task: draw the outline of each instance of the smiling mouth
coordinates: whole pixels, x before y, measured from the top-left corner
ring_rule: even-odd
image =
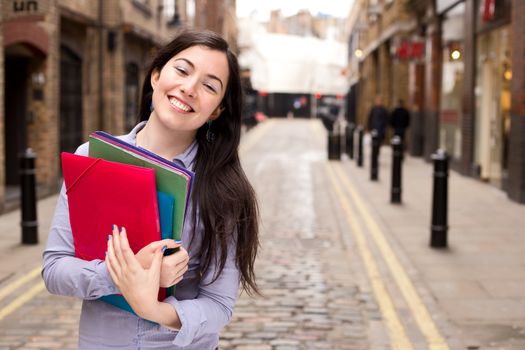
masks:
[[[170,96],[169,97],[169,101],[171,105],[177,108],[186,112],[192,112],[193,110],[190,106],[182,102],[174,97]]]

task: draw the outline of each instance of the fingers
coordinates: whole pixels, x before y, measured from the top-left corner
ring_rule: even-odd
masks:
[[[126,229],[123,226],[120,234],[119,241],[121,252],[122,257],[123,257],[126,264],[131,270],[136,269],[134,270],[141,268],[141,266],[130,247],[129,244],[127,237]]]
[[[174,285],[181,281],[188,268],[189,257],[187,252],[182,246],[179,251],[170,256],[164,257],[162,264],[161,285],[164,287],[169,287]]]
[[[187,267],[189,260],[189,256],[186,250],[185,250],[182,246],[178,252],[174,254],[176,257],[176,265],[174,266],[178,267],[186,265]]]
[[[188,270],[189,256],[187,251],[181,246],[181,242],[168,239],[153,242],[143,248],[136,254],[131,250],[125,227],[119,232],[118,227],[114,225],[112,233],[109,237],[108,244],[107,262],[108,270],[114,282],[118,286],[126,281],[134,278],[133,275],[146,273],[150,277],[147,279],[157,281],[164,287],[172,286],[181,281],[185,272]],[[163,257],[164,249],[181,247],[177,252],[169,256]]]
[[[163,252],[165,248],[161,248],[163,249],[160,249],[156,252],[154,257],[150,268],[149,271],[152,275],[152,276],[155,280],[159,280],[160,278],[161,265],[162,265]]]
[[[126,262],[123,256],[121,246],[120,235],[119,230],[117,225],[113,225],[112,236],[113,234],[111,241],[113,245],[114,254],[116,258],[117,258],[120,265],[120,266],[125,267],[126,263]]]
[[[170,280],[172,280],[173,276],[180,270],[187,266],[189,262],[189,257],[187,252],[182,246],[179,251],[169,256],[165,256],[163,260],[163,268],[168,269],[166,270],[172,271]]]
[[[114,283],[118,286],[120,281],[121,272],[121,268],[117,258],[116,258],[113,244],[113,240],[111,234],[108,237],[107,249],[105,261],[106,262],[106,266]]]
[[[111,261],[110,260],[109,255],[106,255],[105,262],[106,262],[106,266],[111,277],[115,285],[118,287],[119,282],[119,278],[115,270]]]

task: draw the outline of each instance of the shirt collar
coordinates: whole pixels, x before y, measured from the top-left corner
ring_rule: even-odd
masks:
[[[198,148],[198,144],[195,139],[186,150],[180,154],[175,157],[172,161],[179,164],[188,169],[193,170],[193,168]],[[138,132],[142,130],[148,121],[142,121],[133,128],[129,134],[125,135],[125,141],[136,146],[136,140]]]

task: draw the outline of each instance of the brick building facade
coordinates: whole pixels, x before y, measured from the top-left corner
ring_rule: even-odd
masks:
[[[348,69],[351,81],[351,89],[358,90],[356,107],[349,110],[355,110],[356,115],[351,119],[358,124],[366,125],[368,112],[373,104],[375,96],[381,95],[384,105],[394,107],[399,99],[407,101],[409,97],[408,73],[409,69],[408,61],[395,55],[395,51],[405,39],[411,36],[415,21],[407,14],[402,1],[390,1],[387,6],[381,7],[377,4],[372,4],[365,1],[356,1],[355,6],[357,12],[352,17],[350,44],[349,51],[355,55],[357,49],[359,57],[354,58],[359,62]]]
[[[73,151],[95,130],[103,130],[115,134],[121,134],[131,129],[136,119],[140,91],[146,68],[154,51],[182,28],[201,21],[200,16],[208,10],[201,9],[190,17],[186,14],[188,0],[118,0],[114,1],[96,0],[0,0],[0,212],[17,206],[19,201],[19,153],[29,147],[37,153],[36,170],[39,197],[57,192],[61,179],[59,157],[61,151]],[[199,26],[232,36],[231,40],[235,41],[235,22],[226,17],[218,27],[216,23]],[[233,0],[208,0],[208,4],[221,9],[225,2],[230,8]]]
[[[525,87],[524,83],[525,44],[523,40],[525,9],[523,1],[514,0],[362,0],[356,2],[349,29],[351,51],[360,52],[360,57],[351,59],[349,65],[354,85],[357,123],[364,125],[374,95],[381,94],[387,107],[393,108],[398,97],[408,101],[412,117],[407,146],[412,155],[425,157],[428,161],[437,148],[444,148],[450,156],[452,168],[465,175],[478,178],[505,190],[511,199],[525,204]]]

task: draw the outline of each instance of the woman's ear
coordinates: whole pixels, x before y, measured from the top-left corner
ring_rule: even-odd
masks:
[[[153,90],[155,89],[157,83],[160,76],[160,71],[157,69],[156,69],[152,71],[150,79],[150,83]]]
[[[225,109],[226,108],[221,105],[219,105],[212,113],[210,116],[210,120],[214,120],[218,118],[220,115]]]

